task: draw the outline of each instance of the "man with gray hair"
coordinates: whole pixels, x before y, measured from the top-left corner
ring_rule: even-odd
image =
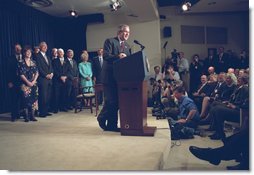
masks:
[[[115,79],[113,75],[113,62],[117,60],[122,59],[131,54],[130,47],[127,43],[126,41],[128,40],[130,33],[130,28],[129,26],[124,24],[125,25],[120,25],[118,28],[117,36],[113,38],[106,39],[104,43],[104,56],[103,58],[104,60],[102,68],[102,80],[104,91],[104,96],[105,102],[103,107],[97,119],[101,128],[106,131],[112,131],[119,132],[120,130],[121,129],[117,128],[118,118],[118,110],[119,108],[118,103],[118,99],[117,84]]]
[[[65,57],[64,59],[64,50],[60,48],[58,50],[58,58],[53,60],[52,65],[53,63],[54,73],[54,96],[55,94],[54,101],[54,108],[53,112],[57,114],[58,110],[66,112],[68,111],[68,105],[67,94],[69,84],[67,83],[67,79],[70,75],[71,70],[71,66],[69,62]]]
[[[39,116],[42,117],[47,117],[48,115],[52,115],[48,112],[49,108],[50,98],[52,86],[53,70],[51,60],[46,54],[47,50],[47,46],[46,42],[42,42],[39,44],[40,50],[41,51],[37,54],[36,55],[36,61],[39,72],[38,83],[38,89],[39,97],[38,101],[39,107]]]

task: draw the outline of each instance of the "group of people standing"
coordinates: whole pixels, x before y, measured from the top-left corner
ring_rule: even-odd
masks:
[[[35,117],[35,112],[37,112],[39,117],[46,117],[52,115],[52,112],[57,114],[59,110],[66,112],[74,108],[76,101],[76,93],[72,83],[78,78],[84,93],[93,92],[93,83],[101,83],[100,72],[102,67],[102,63],[93,63],[100,58],[103,62],[103,49],[99,49],[98,53],[98,57],[96,57],[89,62],[89,56],[88,52],[84,50],[80,57],[82,61],[78,64],[74,57],[74,51],[70,49],[67,50],[66,57],[63,49],[59,48],[60,49],[53,48],[51,57],[47,55],[47,46],[46,42],[40,42],[37,52],[32,53],[32,49],[26,45],[23,50],[20,44],[15,44],[15,53],[8,61],[8,86],[10,90],[12,108],[11,109],[11,121],[16,121],[16,119],[20,118],[20,112],[22,108],[25,122],[34,121],[38,121]]]

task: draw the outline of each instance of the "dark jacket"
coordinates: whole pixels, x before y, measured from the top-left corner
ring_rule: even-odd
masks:
[[[98,55],[97,57],[94,57],[92,62],[92,66],[93,76],[94,77],[96,78],[96,84],[101,83],[102,80],[101,75],[102,69],[99,59]]]
[[[49,80],[45,77],[49,74],[53,73],[53,68],[52,63],[50,57],[46,57],[48,58],[48,65],[47,63],[41,52],[39,52],[36,56],[35,60],[38,68],[39,73],[38,82],[40,84],[42,84],[46,82],[48,83],[52,83],[52,80]]]
[[[61,62],[59,58],[58,59],[54,59],[52,65],[53,63],[54,73],[54,78],[53,76],[54,82],[58,83],[62,83],[61,79],[59,78],[62,76],[67,76],[67,78],[71,78],[71,66],[68,60],[68,59],[65,58],[64,61],[63,65],[61,65]]]
[[[111,38],[106,40],[104,43],[104,57],[103,55],[104,60],[102,70],[102,83],[105,84],[116,84],[116,82],[113,73],[113,62],[119,59],[121,59],[117,56],[121,53],[120,51],[121,47],[120,46],[120,42],[117,36],[116,38]],[[131,54],[130,47],[127,43],[126,41],[125,44],[124,53],[128,56]]]

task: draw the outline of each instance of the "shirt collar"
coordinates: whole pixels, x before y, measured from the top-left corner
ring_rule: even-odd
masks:
[[[40,52],[44,57],[45,55],[45,53],[41,51]]]

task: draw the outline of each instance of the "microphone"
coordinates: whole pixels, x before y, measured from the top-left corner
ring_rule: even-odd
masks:
[[[138,45],[140,45],[142,50],[146,47],[142,45],[139,41],[135,40],[134,39],[134,43]]]
[[[163,47],[165,49],[168,43],[168,41],[166,41]]]

